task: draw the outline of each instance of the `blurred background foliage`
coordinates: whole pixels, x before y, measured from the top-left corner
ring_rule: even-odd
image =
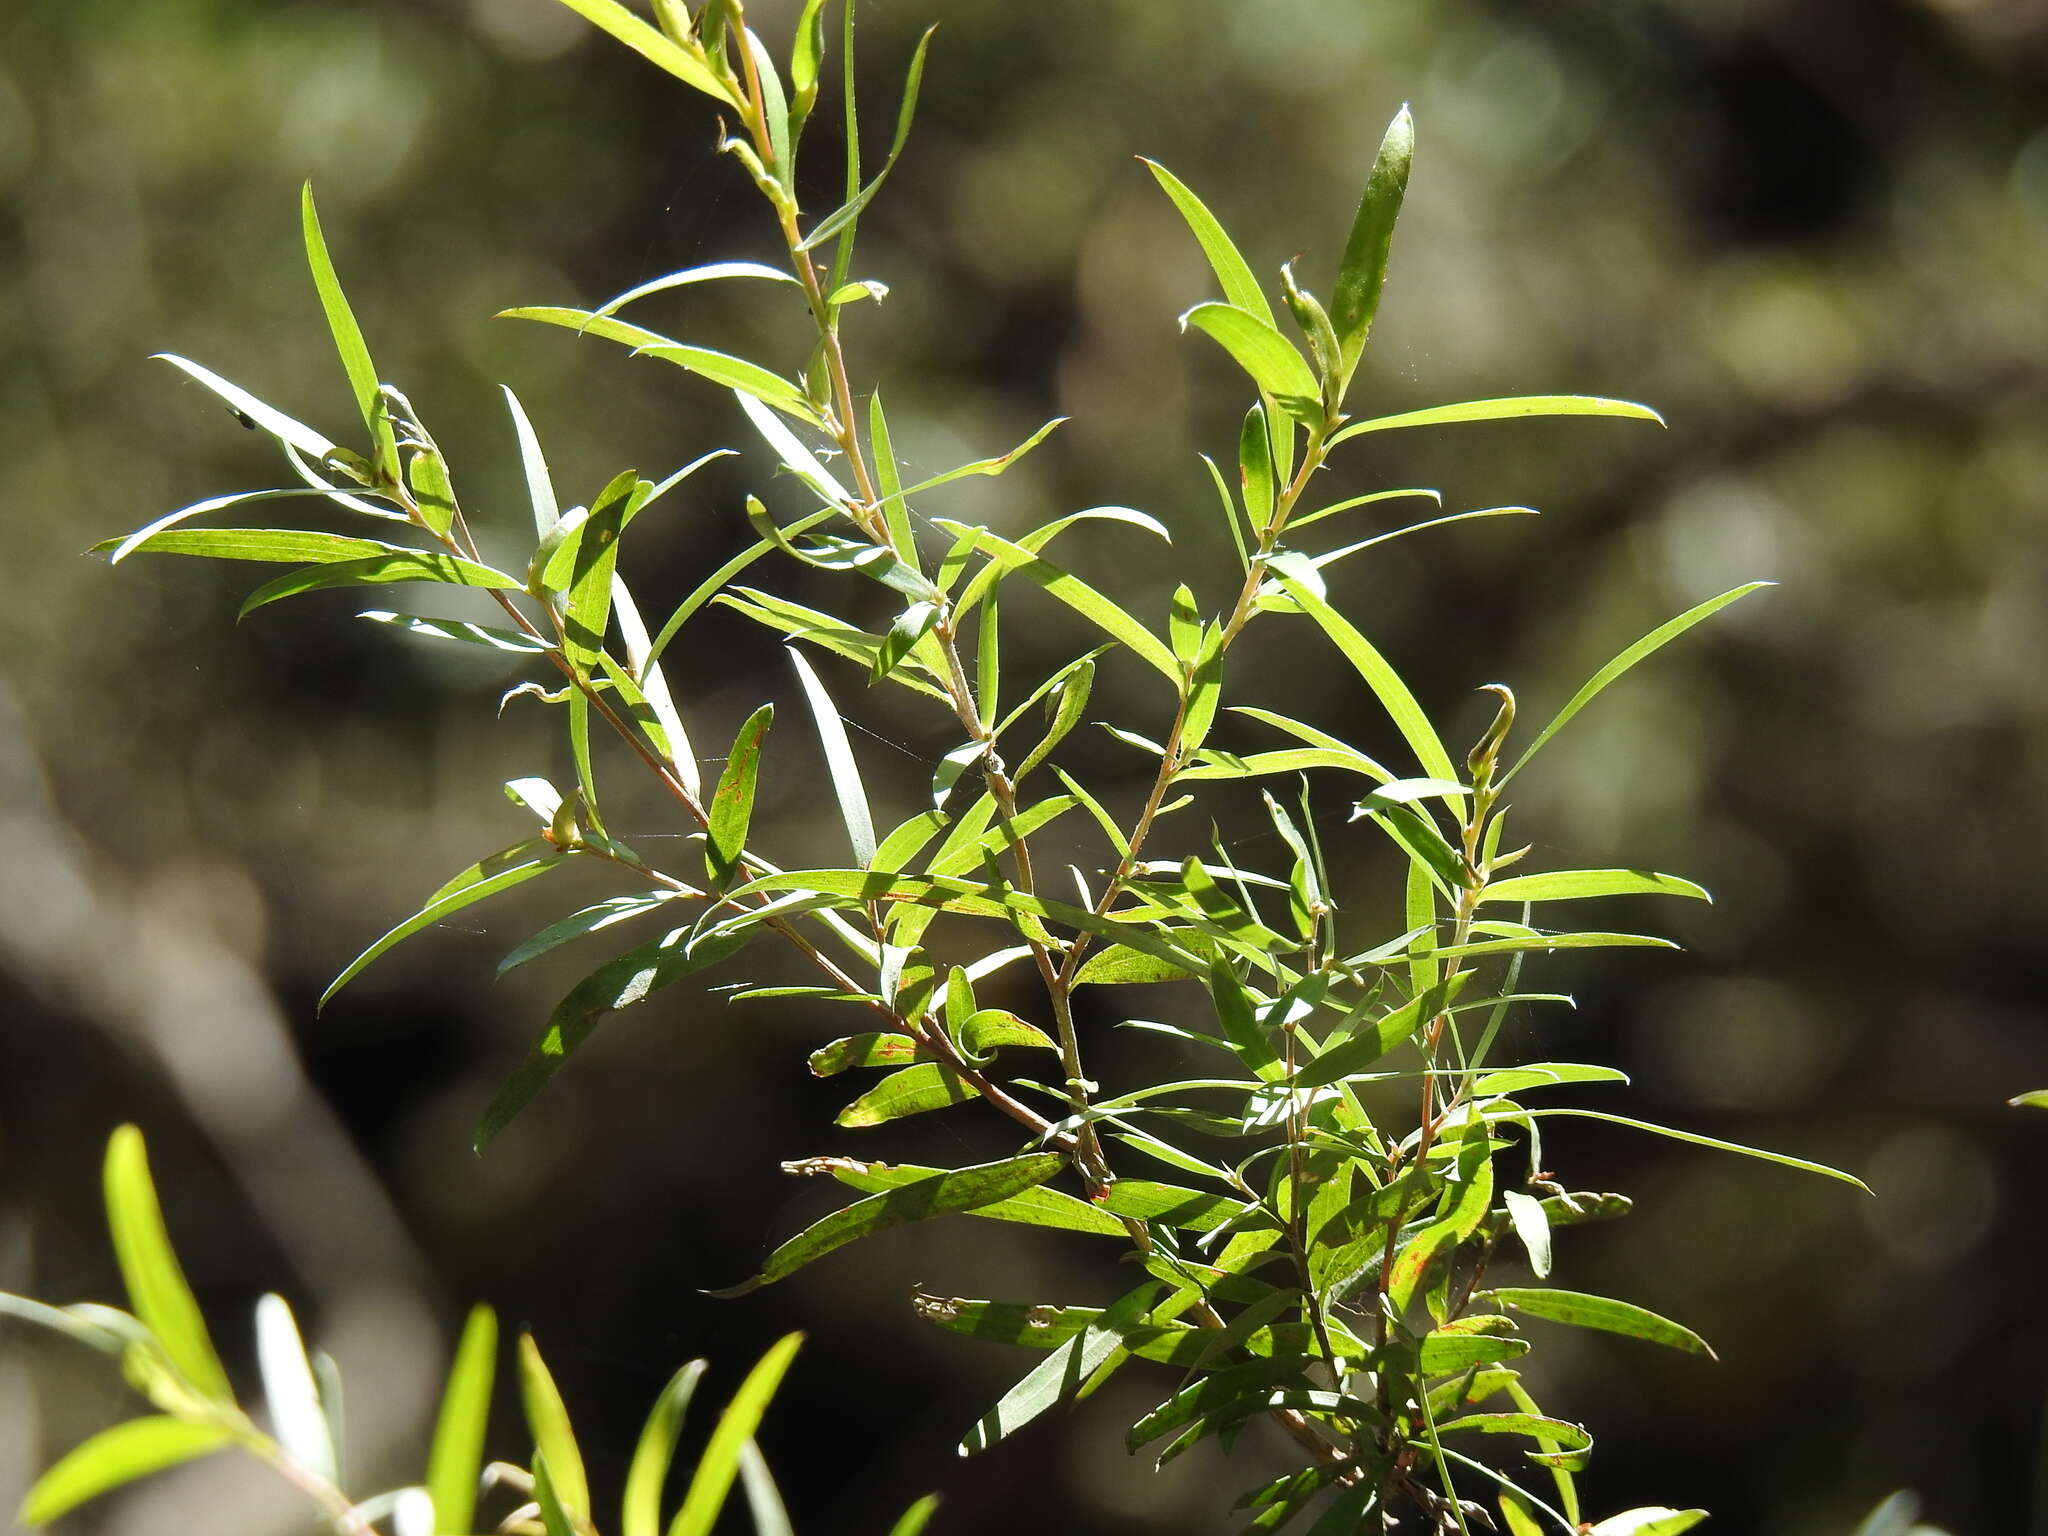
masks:
[[[1198,449],[1226,450],[1242,392],[1224,361],[1173,327],[1209,279],[1136,154],[1162,159],[1205,196],[1264,270],[1290,258],[1321,289],[1386,117],[1412,99],[1421,148],[1359,409],[1548,390],[1644,398],[1671,424],[1519,423],[1367,438],[1332,486],[1440,485],[1451,508],[1526,502],[1546,515],[1459,527],[1343,567],[1337,597],[1454,719],[1474,685],[1502,677],[1538,712],[1657,619],[1752,575],[1783,581],[1659,658],[1549,750],[1516,817],[1545,861],[1668,868],[1703,880],[1719,904],[1674,916],[1687,951],[1542,968],[1581,1002],[1540,1053],[1623,1063],[1642,1113],[1855,1168],[1880,1197],[1585,1126],[1549,1138],[1564,1178],[1637,1196],[1635,1220],[1571,1236],[1560,1280],[1635,1297],[1706,1332],[1722,1364],[1552,1336],[1548,1400],[1594,1427],[1601,1504],[1705,1503],[1726,1532],[1829,1536],[1902,1483],[1959,1533],[2027,1529],[2048,1353],[2039,1307],[2044,1124],[2003,1101],[2042,1084],[2047,738],[2048,7],[2035,0],[1047,0],[1025,7],[868,0],[860,12],[871,131],[882,133],[915,32],[943,19],[913,147],[865,225],[859,272],[893,286],[885,311],[849,321],[856,367],[887,382],[904,456],[926,471],[1007,446],[1055,411],[1075,421],[1009,478],[966,484],[945,511],[1012,530],[1101,501],[1148,508],[1227,566]],[[775,1166],[811,1152],[954,1160],[1005,1135],[968,1114],[845,1134],[801,1064],[828,1019],[677,995],[617,1020],[524,1124],[474,1160],[468,1131],[574,966],[494,988],[494,959],[558,909],[511,897],[395,954],[316,1018],[324,980],[452,870],[521,833],[499,780],[563,767],[538,706],[495,707],[507,673],[355,623],[345,595],[232,620],[248,571],[146,559],[113,574],[81,549],[203,495],[276,482],[272,459],[149,351],[189,354],[330,431],[350,413],[298,249],[295,189],[308,176],[379,362],[433,424],[477,521],[519,536],[516,461],[496,384],[518,388],[573,499],[628,464],[654,476],[742,433],[729,399],[610,347],[489,318],[512,303],[587,303],[692,261],[771,256],[772,239],[698,102],[545,0],[17,0],[0,10],[0,502],[9,577],[0,665],[0,1285],[67,1301],[116,1293],[92,1184],[112,1124],[144,1123],[185,1261],[233,1346],[258,1291],[287,1289],[357,1382],[357,1452],[402,1478],[460,1306],[481,1297],[537,1331],[577,1412],[599,1482],[622,1473],[631,1426],[676,1361],[705,1352],[730,1371],[791,1326],[813,1336],[767,1436],[802,1531],[851,1536],[936,1485],[949,1530],[1225,1531],[1217,1493],[1249,1478],[1197,1454],[1158,1478],[1123,1454],[1113,1406],[1047,1425],[983,1463],[954,1463],[950,1446],[1022,1363],[920,1327],[905,1290],[1078,1302],[1116,1294],[1085,1243],[960,1223],[880,1239],[743,1303],[701,1297],[829,1201]],[[10,1332],[0,1343],[0,1505],[49,1454],[109,1416],[118,1382]],[[713,744],[790,679],[772,644],[713,613],[670,656],[692,734]],[[738,472],[695,480],[626,556],[650,612],[742,541]],[[202,1465],[98,1517],[104,1531],[297,1529],[263,1475]],[[1317,643],[1273,620],[1237,678],[1369,745],[1389,736]],[[701,289],[650,304],[645,323],[795,367],[803,319],[754,294]],[[808,745],[794,729],[770,739],[771,852],[833,836]],[[875,698],[867,772],[907,810],[944,732]],[[1164,611],[1136,536],[1108,531],[1090,551],[1143,613]],[[1327,834],[1392,932],[1385,866],[1333,799]],[[644,800],[611,821],[653,849],[677,828]],[[1122,1035],[1096,1061],[1112,1083],[1157,1037]],[[1133,764],[1105,736],[1083,775],[1113,786]],[[1018,649],[1053,658],[1072,633],[1036,634],[1017,602]],[[755,0],[756,25],[785,37],[794,5]]]

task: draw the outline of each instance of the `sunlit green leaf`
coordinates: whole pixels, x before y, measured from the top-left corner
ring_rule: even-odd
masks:
[[[1596,416],[1648,420],[1663,425],[1663,418],[1651,408],[1632,402],[1588,396],[1527,396],[1461,402],[1352,423],[1330,437],[1330,447],[1364,434],[1394,429],[1543,416]]]
[[[800,653],[790,649],[788,653],[813,712],[830,779],[851,846],[854,863],[864,868],[873,861],[877,846],[868,800],[841,716],[811,666]]]
[[[1309,423],[1321,420],[1320,386],[1302,355],[1269,321],[1231,304],[1205,303],[1188,310],[1180,319],[1183,330],[1192,324],[1223,346],[1263,393],[1272,396],[1286,413]]]
[[[1568,1291],[1546,1289],[1500,1288],[1483,1293],[1487,1302],[1554,1322],[1622,1334],[1714,1359],[1714,1352],[1699,1335],[1642,1307],[1616,1299]]]
[[[1033,1154],[941,1173],[867,1197],[823,1219],[775,1249],[759,1274],[740,1285],[710,1294],[724,1297],[740,1296],[785,1277],[825,1254],[875,1232],[1003,1200],[1047,1182],[1065,1167],[1065,1159],[1057,1153]]]
[[[155,1335],[169,1361],[202,1397],[221,1403],[233,1402],[232,1390],[168,1236],[150,1174],[143,1134],[134,1125],[122,1125],[110,1137],[104,1161],[103,1189],[108,1221],[121,1273],[135,1317]]]
[[[803,239],[800,249],[813,249],[851,226],[872,199],[893,169],[907,141],[915,113],[927,51],[934,28],[929,28],[919,39],[909,65],[891,147],[880,170],[870,181],[830,215],[819,222]]]
[[[474,1139],[479,1150],[507,1126],[533,1099],[608,1013],[633,1005],[672,982],[733,955],[752,938],[752,930],[728,932],[692,943],[692,929],[686,926],[620,956],[584,979],[556,1006],[537,1045],[522,1066],[503,1085],[486,1110]]]
[[[1354,371],[1370,331],[1384,285],[1390,245],[1407,186],[1414,149],[1414,126],[1408,107],[1404,104],[1384,135],[1341,260],[1330,308],[1330,319],[1338,337],[1341,353],[1340,373],[1347,380]]]
[[[1745,1156],[1815,1174],[1852,1185],[1868,1194],[1872,1192],[1863,1181],[1847,1173],[1817,1162],[1748,1146],[1606,1112],[1563,1107],[1543,1109],[1518,1109],[1489,1117],[1507,1121],[1516,1119],[1564,1116],[1612,1123],[1691,1144]]]
[[[1118,1238],[1128,1238],[1126,1226],[1092,1204],[1045,1184],[1009,1197],[974,1207],[962,1213],[975,1217]],[[825,1158],[784,1165],[787,1171],[810,1173],[825,1172],[853,1188],[875,1194],[940,1175],[945,1171],[929,1167],[860,1162],[849,1158]]]
[[[978,1096],[978,1091],[950,1068],[939,1062],[924,1062],[893,1073],[840,1111],[834,1123],[847,1128],[869,1127],[917,1114],[945,1108]]]
[[[561,0],[566,5],[623,44],[684,83],[730,107],[743,110],[745,105],[708,65],[701,51],[676,43],[615,0]]]
[[[500,312],[500,318],[517,318],[555,325],[577,332],[601,336],[632,348],[636,355],[645,355],[674,363],[713,382],[745,394],[799,419],[815,422],[818,415],[799,386],[758,365],[723,352],[681,344],[652,331],[585,310],[553,306],[524,306]]]
[[[662,1494],[686,1412],[698,1383],[707,1368],[705,1361],[698,1360],[687,1363],[669,1379],[643,1426],[627,1475],[622,1500],[620,1526],[621,1536],[661,1536],[660,1513]]]
[[[1630,894],[1670,894],[1712,900],[1705,888],[1682,878],[1640,870],[1610,869],[1567,871],[1512,877],[1490,882],[1483,893],[1482,901],[1530,902]]]
[[[521,1334],[518,1347],[521,1399],[528,1427],[534,1441],[537,1455],[545,1458],[557,1496],[573,1518],[588,1519],[591,1508],[584,1465],[563,1400],[530,1332]]]
[[[434,552],[404,550],[302,568],[265,584],[247,597],[239,610],[238,619],[276,601],[316,590],[417,581],[488,589],[519,590],[526,584],[510,575],[460,558]]]
[[[755,797],[762,741],[774,717],[773,704],[765,704],[755,711],[741,727],[735,739],[710,804],[705,849],[706,869],[714,889],[727,886],[738,872],[750,825]]]
[[[1174,204],[1198,242],[1230,304],[1271,325],[1275,317],[1255,275],[1218,220],[1193,192],[1166,168],[1150,160],[1142,161]]]
[[[420,911],[394,927],[353,960],[322,993],[317,1006],[323,1006],[365,968],[397,944],[467,906],[549,871],[561,861],[562,853],[544,838],[532,838],[513,845],[460,872],[433,895]]]
[[[1073,1396],[1115,1352],[1123,1347],[1126,1337],[1141,1321],[1161,1287],[1151,1282],[1126,1295],[1057,1351],[1035,1367],[969,1430],[959,1446],[962,1456],[986,1450],[1062,1400]]]
[[[474,1513],[494,1378],[498,1331],[494,1312],[481,1304],[471,1310],[452,1361],[442,1396],[427,1465],[425,1486],[433,1502],[435,1536],[468,1536],[474,1529]]]
[[[1709,1517],[1705,1509],[1677,1510],[1666,1507],[1644,1507],[1611,1517],[1587,1528],[1587,1536],[1680,1536]]]
[[[373,443],[374,459],[382,476],[394,476],[397,467],[391,422],[381,395],[379,379],[358,324],[342,290],[323,238],[314,201],[311,181],[307,181],[302,189],[302,229],[306,255],[332,336]]]
[[[1497,782],[1503,785],[1528,763],[1539,750],[1592,699],[1632,667],[1699,622],[1754,591],[1774,585],[1767,581],[1756,581],[1734,588],[1693,608],[1651,631],[1596,672],[1552,719],[1506,774],[1501,775]]]
[[[234,411],[274,437],[305,454],[316,463],[325,464],[337,453],[336,445],[320,433],[271,407],[239,387],[200,365],[177,355],[162,353],[153,356],[170,363],[210,390]]]
[[[803,1334],[792,1333],[779,1340],[754,1366],[722,1414],[698,1462],[681,1507],[668,1529],[668,1536],[709,1536],[729,1493],[744,1449],[752,1440],[790,1364],[803,1341]]]
[[[137,1479],[220,1450],[232,1442],[231,1432],[219,1424],[155,1415],[130,1420],[99,1433],[67,1454],[38,1479],[23,1501],[18,1516],[23,1525],[40,1527],[49,1523],[82,1504]]]

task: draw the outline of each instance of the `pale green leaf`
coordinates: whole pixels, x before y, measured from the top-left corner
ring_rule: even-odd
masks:
[[[221,1425],[156,1415],[133,1419],[97,1434],[60,1459],[28,1491],[17,1516],[26,1526],[43,1526],[92,1499],[142,1477],[218,1451],[233,1442],[231,1432]]]
[[[153,356],[172,364],[211,391],[233,410],[285,444],[297,449],[318,463],[324,464],[337,453],[336,445],[320,433],[271,407],[239,387],[200,365],[177,355],[162,353]]]
[[[709,1536],[728,1495],[745,1447],[751,1442],[787,1370],[804,1338],[799,1332],[783,1337],[757,1362],[721,1416],[698,1463],[682,1505],[668,1530],[668,1536]]]
[[[1482,901],[1530,902],[1634,894],[1661,894],[1687,896],[1711,901],[1708,891],[1696,884],[1678,877],[1641,870],[1607,869],[1557,872],[1511,877],[1489,883],[1482,894]]]
[[[615,0],[560,0],[564,4],[637,53],[681,81],[728,106],[743,110],[745,105],[708,65],[701,50],[676,43]]]
[[[1551,1289],[1501,1288],[1482,1293],[1484,1301],[1532,1316],[1564,1324],[1622,1334],[1713,1359],[1714,1352],[1698,1334],[1635,1304],[1601,1296]]]
[[[257,1302],[256,1323],[258,1364],[274,1438],[294,1464],[331,1483],[338,1476],[336,1451],[309,1358],[288,1304],[276,1294],[266,1294]]]
[[[472,1307],[453,1357],[439,1407],[427,1465],[425,1485],[433,1504],[435,1536],[468,1536],[472,1532],[494,1376],[498,1333],[495,1313],[487,1306]]]
[[[1189,310],[1180,318],[1183,331],[1191,324],[1218,342],[1233,358],[1263,393],[1272,396],[1289,415],[1310,423],[1321,420],[1320,385],[1301,353],[1276,330],[1270,321],[1230,304],[1204,303]]]
[[[591,1508],[584,1465],[563,1400],[530,1332],[521,1334],[518,1349],[521,1401],[538,1457],[545,1458],[557,1496],[571,1516],[588,1520]]]
[[[1496,781],[1503,786],[1566,724],[1601,691],[1641,661],[1701,621],[1752,592],[1775,584],[1767,581],[1756,581],[1731,589],[1666,622],[1624,650],[1592,676],[1545,727],[1508,772]]]
[[[1200,199],[1163,165],[1140,157],[1167,196],[1172,200],[1200,246],[1229,303],[1271,326],[1275,316],[1253,271],[1222,226]]]
[[[620,1521],[621,1536],[661,1536],[660,1509],[663,1489],[673,1458],[681,1426],[696,1387],[707,1367],[706,1361],[698,1360],[686,1363],[666,1384],[642,1428],[625,1482]]]
[[[233,1402],[232,1389],[212,1343],[200,1311],[169,1240],[150,1173],[143,1136],[135,1125],[122,1125],[110,1137],[104,1161],[103,1187],[108,1223],[133,1314],[155,1336],[172,1365],[203,1398],[222,1404]]]
[[[831,783],[850,842],[854,863],[864,868],[873,861],[877,846],[868,800],[842,719],[816,674],[800,652],[788,650],[815,719]]]

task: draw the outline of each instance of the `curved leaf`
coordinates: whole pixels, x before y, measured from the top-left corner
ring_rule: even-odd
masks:
[[[43,1526],[89,1500],[139,1478],[215,1452],[232,1443],[231,1432],[219,1425],[154,1414],[119,1424],[92,1437],[57,1462],[29,1490],[17,1516],[25,1526]]]
[[[1635,1304],[1601,1296],[1554,1289],[1502,1288],[1484,1292],[1484,1300],[1528,1315],[1568,1325],[1622,1334],[1709,1358],[1717,1358],[1707,1342],[1691,1330]]]
[[[708,1293],[722,1298],[737,1297],[784,1278],[823,1255],[878,1231],[999,1202],[1046,1183],[1066,1166],[1063,1155],[1043,1152],[941,1173],[867,1197],[826,1217],[775,1249],[758,1275],[734,1287]]]
[[[467,1536],[472,1530],[495,1369],[497,1326],[495,1314],[488,1306],[478,1305],[471,1310],[449,1369],[430,1448],[425,1485],[433,1504],[435,1536]]]
[[[1343,428],[1328,440],[1332,447],[1357,436],[1385,430],[1531,417],[1592,416],[1647,420],[1663,425],[1663,417],[1653,409],[1634,402],[1598,397],[1564,395],[1512,397],[1462,402],[1355,422]]]
[[[620,1525],[621,1536],[660,1536],[660,1502],[683,1420],[698,1383],[708,1366],[704,1360],[698,1360],[686,1363],[666,1384],[642,1429],[627,1476],[623,1494]]]
[[[149,1170],[142,1132],[132,1124],[119,1127],[109,1140],[103,1168],[103,1190],[110,1231],[133,1314],[155,1336],[172,1365],[201,1396],[218,1403],[232,1403],[232,1389],[209,1336],[202,1315],[169,1240]]]
[[[1229,304],[1273,326],[1274,314],[1254,273],[1218,220],[1191,190],[1161,164],[1139,157],[1181,214],[1201,248],[1221,286]]]
[[[454,556],[425,551],[395,550],[389,553],[310,566],[275,579],[254,591],[239,608],[238,619],[276,601],[316,590],[418,581],[497,590],[521,590],[525,584],[510,575]]]
[[[1270,395],[1290,415],[1308,422],[1321,421],[1320,385],[1300,352],[1267,320],[1231,304],[1205,303],[1188,310],[1181,318],[1182,330],[1193,324],[1224,347],[1264,394]]]
[[[1703,887],[1678,877],[1641,870],[1606,869],[1556,872],[1512,877],[1488,883],[1482,894],[1481,902],[1502,901],[1524,902],[1638,894],[1660,894],[1686,896],[1711,901],[1711,896]]]

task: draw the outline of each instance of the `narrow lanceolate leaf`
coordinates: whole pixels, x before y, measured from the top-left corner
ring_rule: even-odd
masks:
[[[307,259],[338,354],[346,372],[367,429],[372,434],[375,460],[381,472],[392,473],[396,465],[389,414],[383,405],[377,373],[358,324],[341,287],[323,238],[310,180],[302,189],[302,229]]]
[[[661,1536],[660,1511],[662,1493],[672,1461],[681,1426],[697,1384],[707,1367],[704,1360],[689,1361],[671,1377],[654,1405],[641,1432],[627,1475],[622,1499],[620,1527],[621,1536]]]
[[[652,331],[585,310],[554,306],[526,306],[500,312],[499,318],[519,318],[555,325],[577,332],[598,335],[631,347],[637,355],[657,357],[730,389],[741,391],[799,419],[816,422],[817,415],[799,386],[758,365],[722,352],[681,344]]]
[[[962,1456],[988,1449],[1059,1402],[1076,1394],[1112,1356],[1124,1347],[1126,1336],[1138,1326],[1161,1287],[1152,1282],[1128,1294],[1030,1371],[968,1432],[958,1447]]]
[[[801,249],[810,250],[850,228],[886,180],[898,160],[907,141],[915,114],[927,52],[934,28],[926,30],[915,46],[907,71],[892,143],[882,166],[875,176],[836,210],[818,223],[804,238]]]
[[[1425,775],[1454,782],[1460,778],[1430,721],[1401,677],[1361,632],[1302,581],[1286,557],[1274,562],[1274,573],[1302,611],[1314,619],[1375,694],[1415,753]]]
[[[1539,1279],[1548,1277],[1552,1266],[1552,1246],[1549,1222],[1542,1201],[1516,1190],[1504,1191],[1503,1199],[1512,1226],[1527,1253],[1532,1271]]]
[[[538,640],[515,630],[390,611],[372,610],[359,613],[358,618],[421,637],[448,640],[509,653],[526,654],[543,654],[552,648],[543,640]]]
[[[1698,1334],[1638,1305],[1610,1298],[1568,1291],[1545,1289],[1503,1288],[1483,1293],[1486,1302],[1559,1323],[1621,1334],[1715,1359],[1714,1352]]]
[[[1666,1507],[1645,1507],[1616,1515],[1587,1528],[1587,1536],[1681,1536],[1708,1518],[1708,1512],[1703,1509],[1677,1510]]]
[[[1599,693],[1641,661],[1701,621],[1752,592],[1776,584],[1765,580],[1747,583],[1723,593],[1666,622],[1635,642],[1594,674],[1543,729],[1510,770],[1497,781],[1504,786],[1565,725]]]
[[[232,1391],[195,1300],[170,1243],[151,1177],[142,1133],[134,1125],[122,1125],[110,1138],[104,1163],[103,1188],[109,1226],[132,1312],[157,1338],[174,1367],[203,1398],[222,1403],[233,1402]]]
[[[545,539],[559,519],[559,506],[549,470],[535,431],[522,405],[508,386],[503,387],[521,454],[522,467],[537,536]]]
[[[434,1536],[468,1536],[472,1531],[495,1368],[497,1329],[495,1313],[481,1304],[471,1310],[453,1358],[439,1408],[426,1473],[426,1486],[434,1508]]]
[[[2031,1107],[2048,1109],[2048,1090],[2034,1090],[2012,1097],[2008,1102],[2012,1107]]]
[[[1733,1153],[1815,1174],[1852,1185],[1867,1194],[1873,1193],[1863,1181],[1852,1175],[1824,1164],[1790,1155],[1744,1145],[1606,1112],[1573,1108],[1528,1109],[1516,1108],[1505,1113],[1489,1114],[1487,1118],[1510,1122],[1521,1119],[1560,1116],[1608,1122],[1706,1148]]]
[[[740,1296],[784,1278],[825,1254],[875,1232],[1004,1200],[1046,1183],[1064,1167],[1065,1159],[1057,1153],[1027,1155],[942,1173],[868,1197],[826,1217],[776,1249],[758,1275],[742,1284],[709,1294],[724,1297]]]
[[[744,104],[707,64],[699,50],[676,43],[615,0],[561,0],[565,5],[658,67],[697,90],[731,107],[744,109]]]
[[[1044,1185],[962,1212],[975,1217],[1125,1239],[1129,1233],[1120,1221],[1088,1202]],[[829,1173],[839,1181],[864,1192],[877,1193],[943,1174],[943,1170],[928,1167],[861,1162],[850,1158],[824,1158],[784,1164],[785,1171],[800,1173]]]
[[[813,452],[785,425],[748,392],[735,390],[737,403],[786,468],[830,506],[843,507],[855,501],[850,492],[826,470]]]
[[[1529,1454],[1546,1464],[1559,1464],[1548,1460],[1554,1456],[1568,1457],[1575,1471],[1592,1444],[1592,1437],[1582,1426],[1544,1415],[1525,1413],[1480,1413],[1457,1418],[1436,1426],[1439,1435],[1463,1432],[1476,1432],[1524,1436],[1554,1445],[1558,1449]]]
[[[977,1096],[979,1091],[942,1063],[926,1061],[891,1074],[840,1112],[834,1123],[847,1128],[863,1128],[957,1104]]]
[[[287,1303],[280,1297],[269,1293],[258,1300],[256,1314],[258,1360],[273,1436],[294,1464],[332,1483],[337,1475],[336,1450],[303,1340]]]
[[[1531,417],[1592,416],[1647,420],[1663,425],[1662,416],[1649,407],[1634,402],[1590,396],[1526,396],[1462,402],[1351,423],[1329,439],[1331,446],[1364,434],[1388,430]]]
[[[726,1499],[746,1446],[751,1442],[793,1358],[803,1342],[803,1334],[793,1333],[780,1340],[757,1362],[721,1416],[694,1473],[682,1506],[669,1528],[668,1536],[709,1536]]]
[[[322,434],[284,414],[201,365],[174,354],[162,353],[154,356],[174,365],[215,394],[233,410],[276,438],[301,452],[317,463],[324,463],[337,452],[336,445]]]
[[[465,907],[545,873],[561,862],[561,853],[543,837],[520,842],[469,867],[450,880],[419,911],[390,930],[352,961],[323,992],[317,1006],[322,1007],[370,964],[399,943]]]
[[[1375,1021],[1356,1023],[1348,1037],[1332,1046],[1297,1071],[1292,1083],[1297,1089],[1317,1087],[1360,1073],[1411,1037],[1425,1023],[1454,1001],[1475,972],[1460,971],[1445,983],[1433,987]]]
[[[1060,417],[1046,422],[1021,443],[1006,453],[961,465],[913,485],[899,493],[906,498],[960,479],[973,476],[997,477],[1003,474],[1009,467],[1042,442],[1068,418]]]
[[[124,540],[106,540],[92,547],[91,553],[113,551],[115,561],[133,552],[168,554],[269,563],[333,563],[415,553],[386,541],[308,531],[269,529],[173,529],[144,538],[133,535]]]
[[[715,888],[723,889],[737,873],[750,826],[755,797],[762,740],[773,719],[773,704],[766,704],[757,709],[739,729],[710,805],[705,857],[707,872]]]
[[[1571,933],[1540,933],[1477,941],[1461,945],[1445,946],[1435,951],[1438,956],[1447,958],[1536,951],[1547,952],[1563,949],[1630,947],[1679,948],[1671,941],[1654,936],[1607,932],[1575,932]]]
[[[937,1494],[929,1494],[920,1498],[907,1509],[890,1531],[889,1536],[921,1536],[932,1515],[936,1512],[940,1501]]]
[[[1272,326],[1274,314],[1252,270],[1218,220],[1193,192],[1162,165],[1140,157],[1168,197],[1172,200],[1198,242],[1229,303]]]
[[[556,1007],[540,1039],[524,1064],[507,1080],[487,1108],[474,1138],[478,1151],[508,1125],[535,1098],[608,1013],[631,1006],[678,979],[729,957],[751,940],[752,930],[729,932],[691,944],[692,929],[683,926],[612,961],[578,984]]]
[[[1525,902],[1636,894],[1660,894],[1685,896],[1712,901],[1708,892],[1701,886],[1678,877],[1639,870],[1609,869],[1568,871],[1512,877],[1489,883],[1481,896],[1483,902],[1500,901]]]
[[[1383,290],[1392,236],[1405,194],[1414,150],[1414,122],[1405,103],[1385,133],[1342,257],[1329,312],[1339,342],[1341,377],[1350,378],[1366,342]]]
[[[545,1458],[557,1497],[568,1512],[587,1521],[591,1511],[587,1480],[582,1459],[564,1402],[531,1334],[521,1334],[518,1351],[522,1405],[538,1457]]]
[[[1269,321],[1231,304],[1207,303],[1194,307],[1181,317],[1182,328],[1192,325],[1220,343],[1263,393],[1272,396],[1286,413],[1307,422],[1320,419],[1320,386],[1304,357]]]
[[[231,1432],[220,1426],[154,1414],[119,1424],[87,1440],[52,1466],[30,1489],[17,1516],[25,1526],[43,1526],[92,1499],[142,1477],[217,1451],[232,1443]]]
[[[277,578],[254,591],[239,608],[238,619],[278,600],[317,590],[418,581],[486,589],[519,590],[525,583],[502,572],[457,557],[431,552],[405,550],[307,567]]]
[[[872,863],[878,846],[867,797],[842,718],[808,661],[794,649],[788,652],[813,712],[830,778],[848,836],[855,864],[864,868]]]
[[[599,317],[609,317],[627,305],[654,294],[698,283],[738,278],[766,280],[794,284],[798,281],[790,272],[752,262],[730,261],[703,265],[676,271],[640,284],[612,298],[591,313]]]
[[[1082,615],[1168,677],[1178,687],[1181,681],[1180,668],[1170,648],[1126,612],[1083,581],[1024,546],[983,531],[974,532],[974,544],[1009,572],[1026,578]],[[940,525],[965,533],[971,531],[942,521]]]

